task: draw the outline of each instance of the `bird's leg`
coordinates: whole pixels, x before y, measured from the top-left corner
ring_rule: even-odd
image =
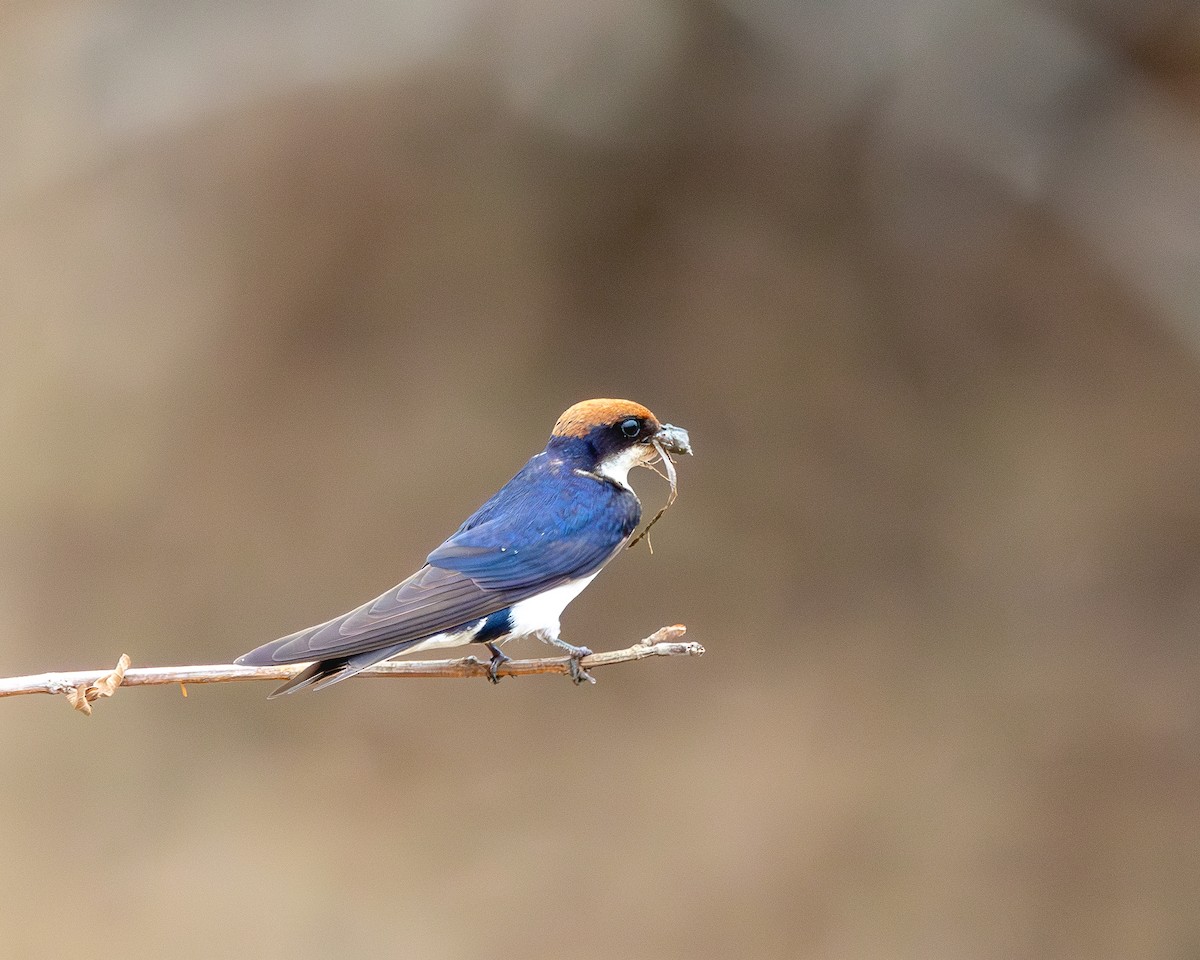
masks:
[[[484,643],[492,654],[491,660],[488,665],[488,678],[494,685],[499,683],[500,677],[497,671],[502,664],[512,659],[502,652],[498,646],[491,642]]]
[[[592,654],[590,648],[583,646],[575,646],[557,637],[551,637],[550,642],[566,651],[570,658],[569,663],[570,677],[576,685],[586,682],[595,684],[595,678],[580,664],[583,658]]]

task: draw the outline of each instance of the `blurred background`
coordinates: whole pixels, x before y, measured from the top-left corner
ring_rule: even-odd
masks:
[[[0,15],[0,675],[111,665],[123,650],[139,665],[217,662],[358,604],[399,580],[543,444],[560,410],[586,396],[628,396],[691,430],[698,456],[680,464],[680,497],[646,550],[628,552],[565,613],[564,636],[597,649],[620,647],[681,620],[707,657],[609,668],[586,690],[560,680],[354,682],[268,705],[266,683],[121,692],[87,720],[45,696],[0,703],[0,924],[6,957],[50,955],[87,942],[95,956],[666,958],[1195,958],[1200,956],[1200,652],[1200,10],[1185,0],[806,0],[538,0],[24,1]],[[649,511],[663,502],[665,485],[647,472],[636,482]]]

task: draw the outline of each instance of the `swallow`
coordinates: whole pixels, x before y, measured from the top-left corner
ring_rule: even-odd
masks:
[[[660,422],[648,408],[625,399],[592,399],[572,405],[557,421],[546,446],[432,553],[418,571],[377,598],[334,619],[267,643],[238,658],[236,664],[258,666],[311,662],[309,666],[271,694],[270,698],[308,688],[319,689],[349,678],[369,666],[402,653],[469,644],[484,644],[490,652],[489,679],[498,683],[498,667],[509,659],[499,647],[510,639],[534,636],[564,649],[571,658],[571,674],[576,683],[589,678],[578,662],[592,652],[559,637],[561,612],[630,541],[641,518],[641,506],[627,479],[631,469],[692,451],[687,430]]]

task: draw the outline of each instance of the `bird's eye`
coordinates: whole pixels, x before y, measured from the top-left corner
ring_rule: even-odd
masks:
[[[637,437],[641,431],[641,423],[635,418],[630,418],[621,422],[620,429],[624,436],[631,439]]]

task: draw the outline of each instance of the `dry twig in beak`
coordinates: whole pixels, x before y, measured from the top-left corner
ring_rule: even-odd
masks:
[[[651,528],[665,513],[675,500],[677,496],[677,473],[674,465],[669,455],[656,439],[651,439],[651,443],[657,452],[666,471],[666,478],[670,484],[670,490],[666,503],[649,522],[642,531],[629,542],[627,548],[633,548],[644,537],[652,555],[653,551],[651,542],[648,538],[648,534]]]

